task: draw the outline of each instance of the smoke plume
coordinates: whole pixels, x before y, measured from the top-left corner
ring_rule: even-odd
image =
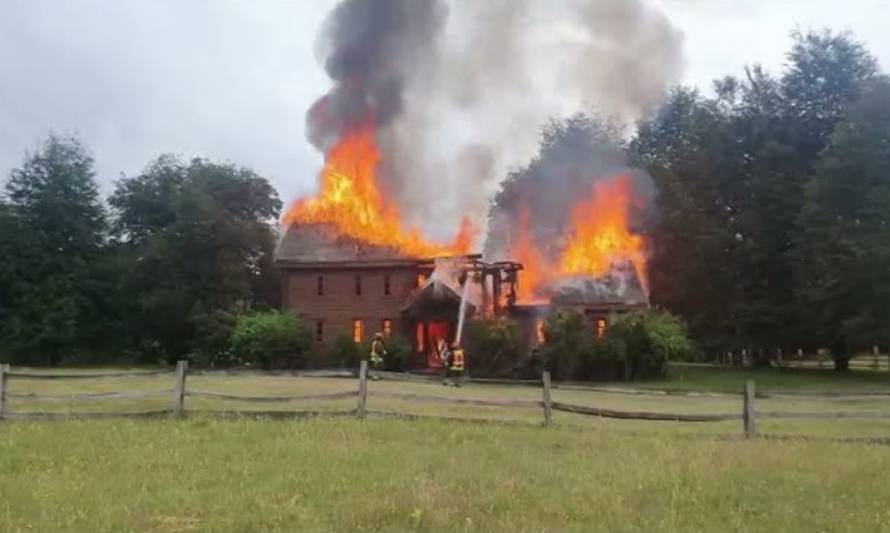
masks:
[[[332,11],[319,39],[319,51],[334,87],[311,108],[307,118],[310,140],[323,151],[346,127],[361,121],[374,120],[381,152],[379,179],[386,193],[394,199],[406,221],[435,238],[450,238],[461,215],[469,214],[482,226],[490,198],[509,169],[527,163],[537,149],[540,129],[551,117],[564,117],[592,108],[629,126],[659,100],[667,85],[676,80],[680,72],[682,36],[663,14],[640,0],[453,0],[345,0]]]

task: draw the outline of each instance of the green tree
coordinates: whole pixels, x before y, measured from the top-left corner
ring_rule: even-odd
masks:
[[[655,117],[642,123],[631,145],[635,160],[650,172],[659,190],[659,217],[651,232],[654,245],[650,269],[652,301],[688,318],[691,330],[709,351],[747,347],[755,353],[765,353],[772,347],[796,347],[805,338],[809,310],[796,298],[795,267],[799,215],[820,154],[848,108],[877,76],[876,63],[860,43],[847,34],[824,32],[794,33],[787,69],[775,78],[756,66],[747,69],[744,79],[725,78],[715,83],[716,97],[707,99],[685,89],[675,90]]]
[[[798,252],[796,265],[801,309],[805,308],[810,337],[826,346],[832,346],[841,338],[850,338],[861,347],[890,344],[890,309],[886,304],[890,295],[890,216],[890,172],[890,81],[883,79],[866,88],[861,99],[851,106],[844,121],[837,127],[819,161],[815,175],[806,192],[806,202],[800,217],[800,230],[796,240]]]
[[[258,305],[276,305],[280,290],[270,282],[272,256],[276,238],[274,224],[281,205],[276,192],[267,181],[248,169],[196,159],[185,165],[171,156],[163,156],[149,165],[141,175],[119,181],[110,199],[115,215],[116,255],[120,271],[126,274],[119,277],[117,307],[126,318],[130,343],[143,351],[172,361],[201,348],[198,324],[213,323],[211,315],[221,310],[232,313]]]
[[[0,338],[15,362],[56,364],[63,358],[100,346],[104,323],[107,319],[105,304],[107,288],[96,264],[102,260],[106,221],[95,178],[94,163],[86,148],[76,138],[50,135],[36,152],[27,156],[23,165],[13,170],[6,185],[7,203],[0,207],[0,223],[3,229],[0,244],[4,252],[4,266],[0,275],[1,293],[8,297],[0,307],[3,320],[0,326]]]

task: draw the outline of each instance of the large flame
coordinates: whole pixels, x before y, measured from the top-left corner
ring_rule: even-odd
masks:
[[[632,233],[628,227],[628,217],[633,195],[632,181],[629,175],[621,175],[611,179],[596,181],[593,186],[592,198],[575,205],[572,214],[572,228],[574,232],[562,254],[559,267],[561,273],[565,275],[582,275],[599,276],[607,274],[617,261],[631,261],[640,280],[644,283],[645,263],[644,241],[642,236]]]
[[[531,235],[528,211],[524,207],[519,210],[516,219],[516,230],[510,251],[512,257],[524,265],[520,273],[518,296],[520,303],[538,303],[545,297],[546,286],[562,277],[583,275],[597,277],[608,275],[617,263],[630,262],[644,288],[646,287],[645,266],[645,242],[642,236],[631,231],[628,222],[630,208],[634,200],[632,180],[629,175],[621,175],[611,178],[594,181],[591,196],[573,205],[566,244],[558,258],[548,258],[536,245]]]
[[[520,303],[538,303],[544,301],[536,293],[552,272],[552,267],[538,249],[531,234],[531,228],[528,209],[524,204],[519,209],[515,226],[514,225],[515,235],[510,252],[510,257],[523,265],[523,269],[519,272],[519,281],[517,289],[517,298]]]
[[[454,241],[447,245],[430,242],[424,239],[418,230],[404,228],[396,205],[383,195],[376,182],[376,170],[380,155],[375,141],[373,124],[369,122],[344,133],[337,143],[326,153],[324,166],[321,172],[319,192],[316,196],[296,200],[281,220],[286,224],[331,224],[339,234],[370,244],[395,248],[400,254],[411,257],[429,257],[465,254],[469,252],[477,232],[470,220],[464,216]]]

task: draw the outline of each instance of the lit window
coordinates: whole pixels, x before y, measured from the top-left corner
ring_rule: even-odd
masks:
[[[422,322],[418,322],[416,325],[416,343],[418,352],[424,352],[424,328]]]
[[[544,323],[544,319],[538,319],[536,323],[536,336],[538,344],[542,344],[545,342]]]
[[[359,297],[362,293],[362,283],[361,276],[355,276],[355,294]]]
[[[384,319],[382,322],[382,332],[384,336],[388,337],[391,335],[392,331],[392,320],[390,319]]]
[[[606,319],[601,317],[597,317],[595,324],[595,333],[597,338],[601,338],[605,336],[607,327]]]
[[[387,275],[384,275],[383,281],[384,295],[388,295],[387,296],[391,294],[391,284],[390,275],[386,274]]]
[[[417,286],[418,287],[422,286],[425,282],[427,278],[427,276],[426,275],[422,273],[418,273],[417,276],[416,280]]]
[[[323,342],[324,325],[323,320],[317,320],[316,325],[315,338],[317,342]]]
[[[324,291],[324,278],[321,274],[317,278],[316,283],[317,295],[323,295]]]
[[[353,319],[353,339],[355,343],[362,343],[364,336],[364,327],[362,319]]]

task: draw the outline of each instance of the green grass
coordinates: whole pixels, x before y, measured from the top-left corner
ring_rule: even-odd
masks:
[[[651,388],[685,390],[705,390],[723,392],[738,392],[742,390],[745,380],[755,380],[758,390],[811,391],[856,392],[877,390],[890,391],[890,371],[876,372],[868,370],[851,370],[847,372],[835,372],[828,363],[827,368],[773,368],[751,369],[671,365],[669,371],[669,377],[664,380],[649,380],[636,385]]]
[[[540,400],[540,387],[473,384],[457,389],[433,383],[380,381],[369,383],[369,409],[429,415],[516,421],[519,425],[471,424],[457,421],[327,418],[294,421],[247,418],[224,420],[198,412],[225,410],[347,410],[355,407],[355,399],[261,404],[187,398],[186,407],[194,413],[184,420],[14,421],[0,423],[0,531],[329,531],[333,530],[508,531],[890,531],[890,486],[883,479],[890,464],[890,446],[822,441],[740,440],[741,422],[689,423],[613,420],[555,412],[556,427],[542,428],[541,408],[484,407],[405,401],[374,396],[382,391],[480,398]],[[837,375],[830,370],[739,370],[689,366],[673,368],[670,379],[622,386],[738,392],[745,379],[755,379],[760,390],[837,391],[890,390],[890,375],[864,372]],[[554,389],[554,400],[622,410],[691,413],[740,413],[740,396],[702,397],[615,394],[582,390]],[[278,395],[355,390],[356,379],[278,377],[255,375],[191,375],[187,389],[250,395]],[[9,380],[10,393],[68,394],[86,392],[161,390],[172,388],[173,375],[68,381]],[[890,436],[890,420],[758,420],[759,432],[833,437]],[[169,408],[171,397],[80,402],[9,398],[10,411],[85,412]],[[756,400],[758,411],[889,410],[890,398],[776,398]]]
[[[422,421],[320,419],[304,421],[229,420],[200,417],[183,420],[136,420],[8,423],[0,433],[0,531],[36,531],[730,531],[887,531],[890,527],[890,485],[884,481],[890,465],[890,449],[879,446],[817,442],[715,441],[664,435],[642,438],[611,432]]]

